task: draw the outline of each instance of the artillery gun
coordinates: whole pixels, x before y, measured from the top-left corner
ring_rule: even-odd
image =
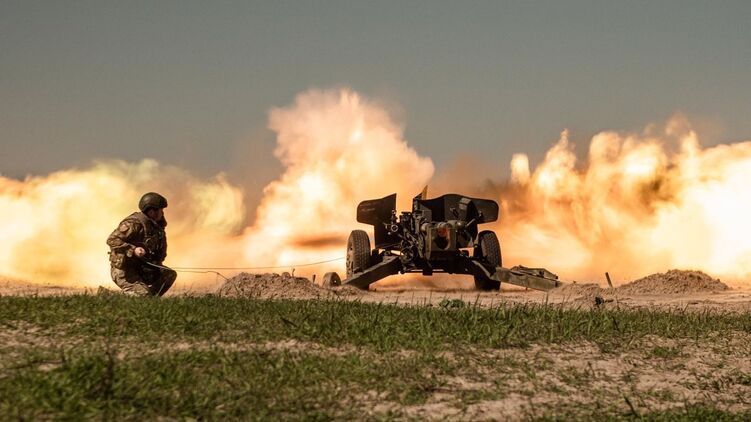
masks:
[[[473,198],[457,194],[448,194],[427,200],[424,192],[413,199],[411,212],[396,213],[396,194],[373,200],[362,201],[357,208],[357,221],[374,227],[374,246],[372,250],[368,233],[363,230],[353,230],[348,238],[346,261],[346,279],[342,282],[365,290],[373,283],[389,276],[401,273],[421,273],[428,276],[436,272],[473,275],[477,290],[498,290],[502,282],[539,290],[548,290],[560,284],[556,275],[542,268],[530,268],[519,266],[509,269],[503,268],[500,244],[495,233],[489,230],[479,231],[479,225],[496,221],[499,213],[498,204],[493,200]],[[339,276],[335,273],[328,273],[324,275],[324,284],[339,284]]]

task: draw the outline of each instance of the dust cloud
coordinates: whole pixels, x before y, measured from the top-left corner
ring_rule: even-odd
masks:
[[[140,195],[148,191],[157,191],[166,196],[170,204],[166,211],[168,222],[169,255],[165,264],[176,267],[258,267],[281,266],[288,270],[297,264],[343,257],[347,234],[356,226],[355,211],[359,200],[387,195],[397,191],[404,200],[427,183],[434,171],[431,159],[419,156],[403,139],[403,131],[382,106],[348,89],[314,90],[301,93],[289,107],[271,109],[268,127],[277,134],[276,156],[286,168],[281,176],[265,187],[255,222],[247,226],[243,189],[231,184],[223,173],[208,180],[199,180],[188,171],[149,160],[133,163],[111,160],[101,161],[87,168],[64,170],[47,175],[18,180],[0,177],[0,239],[0,274],[11,278],[71,286],[88,287],[109,283],[109,265],[105,240],[121,219],[134,211]],[[342,269],[344,261],[338,260],[322,266],[301,268],[298,274]],[[208,278],[200,275],[183,274],[180,279]]]
[[[229,182],[223,173],[207,179],[197,178],[187,170],[149,160],[131,163],[105,159],[86,168],[70,169],[19,180],[0,177],[0,274],[11,278],[73,286],[93,286],[110,283],[105,239],[120,220],[134,210],[141,193],[157,190],[169,199],[168,217],[169,256],[165,264],[177,267],[284,267],[286,271],[299,264],[342,258],[350,229],[371,229],[355,222],[356,205],[361,201],[398,193],[398,211],[409,209],[410,199],[429,183],[431,196],[452,192],[495,199],[501,206],[501,221],[486,227],[498,231],[506,265],[545,266],[565,279],[600,280],[607,270],[621,281],[672,268],[700,270],[715,276],[743,279],[751,272],[751,192],[746,186],[751,177],[751,141],[703,148],[687,120],[676,117],[662,127],[652,125],[640,134],[604,132],[592,137],[586,159],[579,163],[566,130],[539,165],[531,169],[527,156],[519,151],[508,164],[469,156],[435,176],[433,162],[412,149],[404,138],[403,128],[383,105],[347,88],[303,91],[287,106],[270,110],[268,127],[277,134],[275,156],[283,165],[283,173],[266,187],[254,221],[248,224],[244,189]],[[311,267],[298,267],[296,276],[344,269],[342,260]],[[480,182],[464,176],[483,167],[489,179]]]
[[[747,216],[751,214],[751,191],[747,188],[751,175],[751,142],[738,143],[702,148],[696,134],[685,119],[676,117],[660,128],[652,124],[641,134],[599,133],[591,139],[586,161],[579,165],[566,130],[536,169],[530,169],[526,155],[517,155],[512,159],[510,182],[496,189],[501,208],[502,221],[494,227],[500,234],[507,262],[546,266],[567,277],[602,281],[606,270],[624,280],[673,268],[702,271],[743,283],[751,272],[751,226]]]

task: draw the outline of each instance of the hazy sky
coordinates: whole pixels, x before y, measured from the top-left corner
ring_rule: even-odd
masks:
[[[266,127],[268,108],[289,105],[297,93],[312,87],[326,88],[344,85],[401,106],[400,120],[406,124],[406,138],[421,154],[432,157],[440,169],[457,155],[472,152],[498,162],[499,173],[506,168],[513,152],[528,152],[535,162],[566,127],[582,150],[592,134],[603,129],[638,130],[650,122],[660,122],[681,111],[696,123],[707,144],[751,139],[751,1],[492,1],[278,1],[259,2],[189,1],[0,1],[0,175],[21,177],[89,163],[94,158],[140,159],[150,157],[207,175],[226,169],[237,177],[255,178],[259,188],[280,170],[272,155],[273,135]]]

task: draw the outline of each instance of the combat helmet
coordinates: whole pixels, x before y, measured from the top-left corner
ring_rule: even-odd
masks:
[[[148,192],[142,196],[139,202],[139,209],[144,213],[150,209],[160,209],[168,207],[167,199],[161,195],[157,193],[153,192]]]

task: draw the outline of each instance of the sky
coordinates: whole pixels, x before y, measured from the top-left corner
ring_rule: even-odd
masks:
[[[134,161],[149,158],[188,169],[201,177],[227,171],[231,179],[258,190],[279,174],[281,167],[274,157],[274,133],[267,128],[269,109],[290,105],[297,94],[311,88],[347,87],[386,104],[405,128],[405,138],[420,154],[433,159],[439,171],[460,157],[473,154],[498,166],[497,178],[505,177],[512,154],[524,151],[535,164],[566,128],[582,155],[591,136],[601,130],[636,131],[681,112],[692,121],[705,145],[751,139],[751,2],[745,1],[378,1],[71,1],[0,1],[0,175],[21,178],[113,158]]]

